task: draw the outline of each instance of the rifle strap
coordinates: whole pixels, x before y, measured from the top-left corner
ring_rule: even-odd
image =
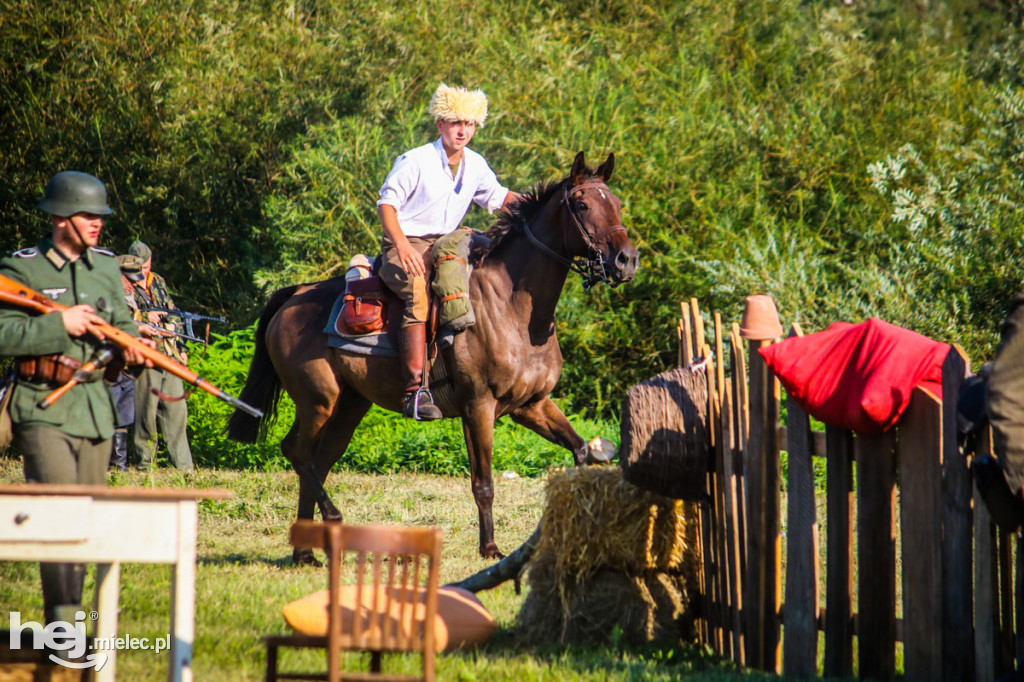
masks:
[[[180,396],[176,397],[167,395],[155,387],[151,387],[149,390],[161,400],[169,402],[178,402],[186,399],[196,391],[196,387],[189,388]]]

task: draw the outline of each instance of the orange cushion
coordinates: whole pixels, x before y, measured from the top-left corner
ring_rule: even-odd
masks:
[[[474,647],[487,641],[498,627],[494,618],[473,593],[457,587],[450,586],[438,588],[438,610],[435,622],[435,644],[438,651]],[[329,590],[322,590],[287,604],[282,611],[287,623],[298,633],[315,636],[326,636],[328,621],[327,609],[329,598]],[[355,586],[349,585],[340,587],[340,598],[344,628],[350,630],[356,594]],[[371,607],[373,591],[365,586],[361,602],[367,608]],[[420,588],[418,609],[424,608],[425,589]],[[377,604],[382,606],[386,603],[382,592]]]

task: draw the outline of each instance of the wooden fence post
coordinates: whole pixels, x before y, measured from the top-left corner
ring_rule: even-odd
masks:
[[[967,371],[966,359],[958,348],[952,346],[943,364],[942,373],[943,410],[942,449],[943,456],[942,499],[943,548],[942,553],[943,579],[943,616],[942,620],[943,682],[970,682],[974,676],[974,647],[966,644],[973,641],[972,620],[972,545],[971,476],[965,458],[960,455],[957,439],[956,418],[956,400]]]
[[[826,424],[827,480],[826,484],[827,508],[827,548],[825,642],[824,676],[848,678],[853,676],[853,514],[853,432]]]
[[[785,634],[783,642],[783,674],[790,677],[813,678],[817,676],[818,625],[818,589],[817,522],[810,420],[806,412],[791,396],[787,396],[787,442],[788,464],[787,551],[784,618]],[[803,336],[799,326],[794,324],[789,336]]]
[[[901,487],[902,567],[904,666],[906,682],[931,682],[942,679],[942,633],[936,624],[941,622],[942,539],[941,518],[942,402],[923,388],[915,388],[906,411],[900,420],[898,449]]]
[[[737,633],[738,647],[737,662],[745,665],[747,648],[745,631],[747,614],[744,605],[748,572],[746,539],[748,534],[746,493],[748,474],[743,457],[746,446],[749,420],[747,397],[746,363],[742,344],[738,333],[738,327],[734,324],[729,337],[732,369],[728,392],[730,400],[730,414],[732,445],[726,467],[732,474],[733,482],[731,488],[732,503],[731,509],[734,522],[730,540],[736,573],[737,599],[735,604],[734,623],[740,623]]]
[[[857,434],[854,441],[857,476],[858,617],[857,622],[859,675],[864,679],[891,680],[895,678],[895,653],[896,631],[895,608],[895,509],[896,490],[895,429],[881,434]]]
[[[770,672],[779,672],[779,632],[777,579],[779,552],[779,460],[777,443],[778,395],[776,381],[757,349],[767,341],[750,341],[750,426],[744,460],[747,468],[748,571],[745,596],[747,664]]]
[[[974,678],[981,682],[990,681],[995,678],[995,655],[996,630],[994,621],[998,599],[998,584],[996,578],[996,565],[994,558],[996,535],[990,516],[978,491],[972,487],[973,507],[974,569],[974,598],[973,602],[974,640]]]

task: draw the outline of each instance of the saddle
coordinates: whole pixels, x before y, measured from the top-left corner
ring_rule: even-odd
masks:
[[[484,235],[464,227],[437,240],[434,267],[427,289],[428,301],[427,339],[434,339],[439,328],[443,326],[456,332],[476,323],[468,295],[469,271],[490,240]],[[377,274],[384,258],[379,254],[372,262],[364,254],[356,254],[349,262],[345,277],[347,282],[333,328],[328,331],[348,338],[383,333],[400,328],[403,309],[401,301],[381,280]],[[391,339],[397,348],[397,339]]]
[[[379,254],[372,263],[361,253],[351,259],[346,274],[347,284],[342,296],[341,307],[332,331],[341,336],[351,337],[378,334],[387,334],[394,348],[398,347],[397,331],[400,327],[404,310],[402,302],[383,282],[377,274],[383,258]],[[439,304],[437,297],[430,295],[428,286],[429,308],[427,327],[428,339],[433,339],[438,328]]]

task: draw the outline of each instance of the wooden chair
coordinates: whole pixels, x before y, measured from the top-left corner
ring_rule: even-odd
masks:
[[[352,526],[334,522],[298,521],[291,526],[290,543],[295,547],[324,549],[328,556],[328,628],[326,636],[288,635],[266,637],[267,655],[266,679],[271,682],[279,679],[360,680],[402,681],[415,680],[434,682],[435,640],[434,626],[438,600],[439,565],[442,542],[442,531],[432,528],[385,526]],[[326,648],[328,669],[326,673],[286,673],[277,671],[278,650],[282,648]],[[422,676],[390,675],[381,672],[382,653],[419,652],[422,658]],[[354,555],[355,586],[355,602],[364,608],[344,610],[340,602],[342,570],[346,555]],[[370,652],[370,673],[341,673],[340,662],[343,649]]]

